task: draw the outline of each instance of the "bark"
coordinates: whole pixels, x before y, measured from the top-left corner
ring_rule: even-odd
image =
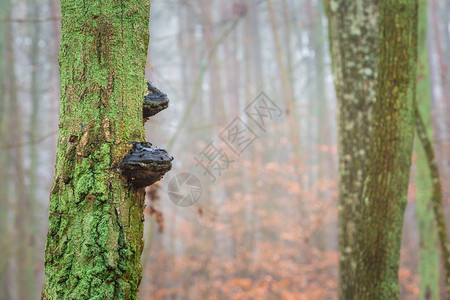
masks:
[[[355,243],[355,227],[361,219],[360,211],[363,182],[366,174],[367,154],[369,150],[373,103],[377,100],[375,92],[378,48],[377,42],[378,8],[375,3],[369,2],[363,8],[361,1],[347,1],[333,2],[325,1],[329,22],[330,47],[335,88],[339,106],[338,125],[339,169],[339,247],[340,253],[339,270],[340,288],[339,295],[340,299],[352,299],[357,277],[354,264],[352,262],[355,255],[354,249]]]
[[[417,55],[417,1],[405,1],[393,2],[386,1],[326,1],[330,27],[330,40],[336,91],[340,108],[339,122],[340,190],[339,242],[340,252],[340,299],[398,299],[398,274],[401,233],[409,176],[413,138],[413,117],[412,103],[415,91],[415,74]]]
[[[355,295],[357,299],[395,299],[399,297],[398,274],[402,226],[408,186],[413,140],[413,122],[412,106],[415,90],[415,76],[417,56],[417,1],[399,1],[394,4],[387,1],[380,1],[378,73],[377,97],[373,112],[373,128],[366,176],[361,200],[365,202],[360,213],[364,221],[357,227],[355,252],[356,274],[358,274]]]
[[[143,96],[146,88],[144,75],[148,40],[148,22],[149,2],[144,0],[120,1],[89,1],[63,0],[61,4],[62,24],[62,38],[59,57],[61,86],[60,121],[56,164],[50,198],[49,227],[45,257],[45,281],[42,293],[42,299],[64,299],[68,298],[91,299],[136,299],[142,271],[140,259],[143,247],[143,222],[144,188],[133,189],[118,171],[118,167],[130,147],[130,141],[144,141],[142,112]]]
[[[415,147],[416,165],[417,201],[416,203],[419,235],[419,260],[418,264],[420,281],[420,299],[439,299],[439,255],[437,249],[437,230],[434,218],[432,196],[432,180],[428,166],[427,157],[419,138],[416,137]],[[417,79],[416,102],[419,115],[417,117],[423,116],[424,132],[428,138],[431,136],[432,127],[431,116],[431,97],[430,82],[428,62],[427,37],[427,0],[419,0],[419,7],[418,57]]]

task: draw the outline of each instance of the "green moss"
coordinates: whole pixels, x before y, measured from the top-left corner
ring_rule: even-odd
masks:
[[[329,21],[330,46],[336,93],[339,103],[339,143],[340,161],[339,165],[340,183],[339,199],[340,209],[339,225],[340,271],[339,299],[398,299],[398,272],[402,222],[405,207],[413,138],[412,113],[412,102],[415,86],[417,1],[368,1],[363,7],[360,1],[326,1]]]
[[[82,3],[75,0],[62,0],[61,4],[62,22],[62,40],[59,58],[61,81],[60,128],[55,172],[54,187],[50,198],[49,227],[46,251],[45,282],[42,295],[43,299],[136,299],[141,275],[140,256],[142,252],[142,225],[144,192],[140,190],[129,190],[128,185],[115,169],[128,150],[128,141],[144,139],[144,130],[142,124],[142,98],[145,87],[144,73],[148,38],[148,20],[149,2],[140,0],[124,1],[89,1]],[[79,137],[73,144],[67,142],[71,134]]]

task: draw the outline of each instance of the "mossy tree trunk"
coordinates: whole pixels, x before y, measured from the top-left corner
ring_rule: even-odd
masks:
[[[360,213],[362,203],[361,199],[363,184],[366,173],[367,155],[369,151],[373,106],[376,101],[376,84],[378,45],[378,8],[375,3],[367,3],[363,6],[363,1],[349,1],[325,1],[329,24],[330,47],[335,87],[339,107],[338,124],[339,170],[339,244],[340,256],[339,267],[340,289],[339,295],[341,299],[351,299],[356,282],[354,281],[357,277],[354,261],[355,254],[356,226],[362,221]]]
[[[61,83],[60,118],[57,155],[53,185],[50,197],[49,227],[45,258],[45,281],[42,293],[42,299],[136,299],[141,276],[141,255],[143,247],[143,223],[144,189],[132,189],[118,171],[118,166],[129,149],[131,141],[144,141],[144,130],[142,116],[143,96],[146,88],[144,75],[148,38],[149,0],[95,0],[89,1],[61,0],[62,36],[59,58]]]
[[[415,75],[417,56],[417,0],[387,1],[343,1],[326,1],[330,27],[330,40],[336,89],[340,109],[339,124],[340,176],[340,223],[339,230],[340,254],[340,299],[398,299],[398,274],[401,234],[409,177],[414,128],[413,121],[413,99],[415,91]]]
[[[439,255],[437,247],[437,232],[436,223],[434,219],[432,195],[432,180],[429,169],[427,157],[420,140],[416,137],[414,149],[416,157],[416,172],[417,200],[416,204],[419,235],[419,259],[418,263],[420,282],[420,299],[439,299]],[[418,44],[417,88],[416,95],[417,107],[426,127],[426,135],[430,138],[432,133],[431,110],[431,94],[428,62],[427,39],[427,0],[419,0],[419,21]]]

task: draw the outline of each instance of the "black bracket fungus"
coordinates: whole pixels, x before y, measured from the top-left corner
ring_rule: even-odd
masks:
[[[154,115],[167,108],[169,103],[169,99],[168,99],[167,95],[158,89],[149,81],[147,82],[148,88],[148,93],[144,96],[143,111],[143,118],[146,119]]]
[[[164,174],[170,170],[172,166],[171,162],[174,158],[168,154],[167,151],[158,147],[152,147],[152,144],[147,142],[132,142],[133,147],[124,158],[120,166],[122,173],[126,176],[128,180],[135,188],[139,188],[151,185],[162,178]]]

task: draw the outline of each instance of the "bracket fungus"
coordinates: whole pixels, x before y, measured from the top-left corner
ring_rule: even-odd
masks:
[[[147,142],[132,142],[133,147],[124,158],[120,166],[120,168],[127,179],[135,188],[139,188],[151,185],[162,178],[164,174],[170,170],[172,166],[171,162],[174,158],[168,154],[167,151],[158,147],[152,147],[152,144]]]
[[[166,94],[161,91],[157,88],[149,81],[147,82],[148,88],[148,93],[144,96],[143,111],[143,118],[146,119],[154,115],[167,108],[169,103],[169,100]]]

